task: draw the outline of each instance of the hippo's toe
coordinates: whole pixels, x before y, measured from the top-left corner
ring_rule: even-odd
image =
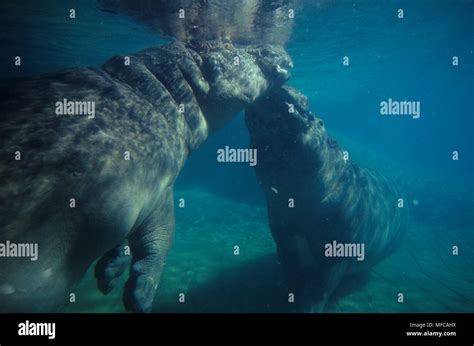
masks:
[[[149,312],[151,309],[155,293],[157,286],[154,281],[151,277],[144,274],[141,275],[130,277],[127,283],[126,282],[123,298],[123,302],[125,307],[128,311],[135,312]]]
[[[125,245],[121,244],[106,253],[97,263],[95,267],[95,276],[97,280],[98,287],[101,292],[107,294],[114,288],[117,282],[117,278],[121,276],[124,271],[129,267],[130,263],[130,256],[124,253]]]

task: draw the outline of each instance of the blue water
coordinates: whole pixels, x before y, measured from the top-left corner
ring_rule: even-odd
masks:
[[[473,140],[467,128],[473,128],[473,81],[474,73],[473,58],[474,30],[472,1],[364,1],[360,2],[338,1],[308,17],[300,27],[296,22],[295,42],[290,42],[289,49],[296,63],[293,84],[306,93],[315,109],[325,118],[328,128],[347,133],[352,137],[372,147],[383,148],[384,154],[407,165],[418,164],[437,173],[463,177],[469,181],[472,176]],[[397,100],[417,100],[421,102],[422,116],[417,120],[393,118],[389,119],[379,116],[379,102],[390,98]],[[447,161],[452,150],[459,150],[465,158],[453,165]],[[454,68],[450,62],[453,56],[459,56],[460,65]],[[342,56],[350,56],[350,67],[342,66]],[[400,8],[404,9],[404,19],[398,19],[395,12]]]
[[[308,96],[311,110],[324,120],[328,132],[351,154],[351,159],[363,166],[375,169],[393,179],[410,205],[410,219],[407,239],[398,251],[375,268],[367,281],[342,293],[328,306],[328,311],[347,312],[389,312],[474,311],[474,107],[474,0],[453,0],[384,1],[364,0],[360,1],[301,1],[305,9],[296,12],[293,33],[286,47],[295,64],[289,83]],[[186,198],[188,206],[185,210],[177,210],[177,235],[154,306],[155,311],[287,311],[278,294],[279,280],[274,257],[275,248],[268,229],[264,201],[252,168],[245,165],[217,165],[215,151],[225,146],[246,147],[250,141],[241,114],[191,156],[176,185],[176,198]],[[26,76],[69,67],[98,66],[113,55],[136,51],[166,42],[149,28],[126,17],[100,11],[94,1],[24,1],[3,1],[0,7],[0,64],[3,78]],[[119,290],[104,298],[95,289],[93,278],[89,272],[79,288],[82,298],[67,311],[121,311]],[[384,117],[379,114],[379,103],[388,99],[421,101],[421,117]],[[181,291],[190,292],[190,303],[178,304],[176,296]],[[12,62],[15,55],[24,56],[24,67],[20,70],[14,68]],[[402,305],[394,298],[399,291],[406,293],[407,301]],[[235,244],[241,245],[242,253],[237,259],[231,252]],[[69,8],[76,8],[77,18],[72,21],[67,18]],[[452,245],[460,246],[459,256],[452,256]],[[452,56],[459,57],[459,66],[452,66]],[[459,161],[452,160],[452,151],[459,151]],[[342,64],[344,55],[350,58],[349,67]],[[397,11],[404,9],[404,19],[397,18]]]

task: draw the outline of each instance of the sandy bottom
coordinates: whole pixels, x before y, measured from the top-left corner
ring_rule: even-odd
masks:
[[[176,190],[175,199],[186,198],[186,208],[176,208],[177,228],[176,237],[166,265],[153,307],[153,312],[293,312],[293,305],[287,302],[288,295],[278,271],[274,244],[267,224],[265,208],[222,198],[201,189]],[[474,312],[474,270],[471,251],[470,256],[462,249],[474,249],[474,240],[459,237],[470,233],[442,223],[432,224],[412,224],[401,247],[389,257],[380,262],[365,278],[347,281],[327,306],[325,312]],[[109,295],[104,296],[97,290],[91,268],[76,290],[76,303],[68,305],[63,311],[72,312],[124,312],[121,302],[122,289],[125,277]],[[452,245],[460,244],[460,255],[452,256]],[[404,293],[404,303],[398,303],[398,293]],[[185,303],[179,302],[179,293],[185,293]],[[240,254],[234,256],[234,246],[239,246]]]

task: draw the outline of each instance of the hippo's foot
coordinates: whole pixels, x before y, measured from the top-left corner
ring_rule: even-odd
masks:
[[[147,312],[151,310],[152,305],[164,265],[166,256],[170,247],[174,235],[175,227],[172,187],[164,193],[160,206],[148,216],[141,224],[136,226],[128,237],[131,253],[131,266],[129,256],[124,253],[124,246],[120,245],[105,254],[98,262],[95,269],[95,273],[99,288],[102,292],[107,293],[115,286],[116,280],[126,268],[130,267],[129,277],[125,285],[123,296],[123,302],[126,309],[132,312]]]
[[[126,252],[125,242],[124,244],[119,245],[114,248],[106,253],[97,263],[95,267],[95,276],[97,280],[99,290],[103,293],[107,294],[115,287],[117,280],[122,274],[130,265],[130,257]]]
[[[326,293],[320,300],[310,304],[305,308],[304,312],[307,313],[323,313],[328,301],[329,296]]]
[[[330,300],[333,297],[334,293],[339,286],[343,278],[347,276],[348,273],[349,263],[348,261],[341,261],[337,263],[332,265],[327,273],[323,276],[320,284],[321,294],[318,299],[312,299],[312,303],[308,305],[306,312],[317,313],[323,313],[327,307]]]

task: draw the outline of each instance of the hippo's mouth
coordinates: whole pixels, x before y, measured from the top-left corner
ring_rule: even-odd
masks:
[[[276,70],[277,68],[277,73],[282,75],[285,79],[289,79],[290,78],[290,74],[288,70],[288,69],[283,68],[278,64],[277,63]],[[290,68],[292,67],[291,65]]]
[[[248,47],[246,50],[255,57],[255,61],[263,73],[269,81],[274,81],[278,86],[281,85],[291,78],[290,69],[293,68],[293,63],[290,57],[282,46],[274,45],[265,45],[261,46]]]

